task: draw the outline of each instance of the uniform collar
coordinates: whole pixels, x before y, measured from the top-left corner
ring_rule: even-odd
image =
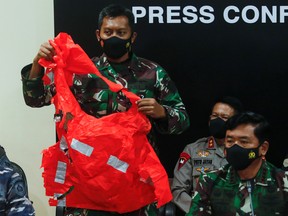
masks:
[[[267,186],[272,179],[271,171],[270,167],[266,161],[267,160],[262,160],[262,163],[260,168],[254,179],[255,184],[265,185]],[[230,185],[231,184],[237,184],[242,181],[240,179],[240,178],[236,170],[230,165],[227,166],[229,166],[227,176],[226,178]]]
[[[140,71],[142,71],[142,67],[138,58],[134,53],[131,53],[130,63],[129,64],[129,68],[135,72]],[[107,69],[111,67],[111,65],[108,60],[107,56],[104,53],[98,60],[96,63],[96,65],[99,70],[103,70]]]

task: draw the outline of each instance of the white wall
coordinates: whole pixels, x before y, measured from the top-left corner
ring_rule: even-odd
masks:
[[[41,43],[49,39],[54,37],[54,29],[53,0],[1,0],[0,5],[0,65],[1,69],[0,74],[1,78],[0,93],[0,143],[6,150],[8,157],[12,160],[20,164],[25,171],[28,179],[28,183],[30,199],[33,200],[36,211],[36,215],[45,216],[55,215],[55,208],[48,205],[48,199],[45,195],[40,167],[42,158],[41,151],[51,145],[55,143],[55,131],[53,119],[54,107],[52,106],[39,109],[27,107],[24,102],[22,95],[22,87],[20,73],[21,68],[32,61],[38,50]]]

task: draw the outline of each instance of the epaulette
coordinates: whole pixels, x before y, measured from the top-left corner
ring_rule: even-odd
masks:
[[[215,149],[215,142],[213,137],[210,137],[208,140],[208,144],[207,148],[210,149]]]

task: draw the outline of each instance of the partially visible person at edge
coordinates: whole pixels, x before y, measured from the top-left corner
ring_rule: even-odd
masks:
[[[205,172],[220,168],[222,166],[228,164],[224,156],[224,141],[226,129],[225,126],[226,121],[232,116],[243,111],[243,106],[239,99],[225,95],[224,97],[218,98],[214,101],[208,124],[210,132],[210,136],[199,139],[195,142],[187,145],[182,152],[174,170],[174,176],[171,188],[173,196],[173,201],[183,212],[188,213],[191,205],[192,196],[199,177],[202,172]]]
[[[137,34],[134,30],[134,16],[131,10],[119,5],[109,5],[102,10],[99,15],[98,28],[96,31],[96,37],[100,44],[103,50],[103,55],[92,59],[101,74],[111,80],[124,86],[141,98],[137,103],[139,111],[146,115],[151,120],[152,126],[151,132],[148,136],[149,141],[156,151],[155,138],[155,131],[166,134],[180,134],[189,127],[189,119],[184,105],[175,85],[163,68],[156,63],[136,56],[132,50],[132,46],[136,39]],[[130,106],[129,102],[125,103],[122,96],[107,89],[107,85],[99,78],[94,75],[79,75],[75,74],[72,91],[80,105],[85,112],[98,118],[113,113],[127,110]],[[54,85],[44,86],[42,80],[44,69],[39,65],[38,61],[40,58],[51,59],[55,53],[52,47],[49,43],[43,43],[33,61],[33,64],[25,67],[22,70],[23,91],[26,104],[32,107],[42,107],[51,103],[51,98],[55,93]],[[150,209],[150,215],[154,215],[149,207],[145,207],[132,213],[123,215],[146,215],[146,210]],[[121,215],[114,213],[88,210],[88,215]],[[66,213],[70,215],[83,215],[87,210],[72,210]]]
[[[282,170],[277,168],[265,159],[269,146],[269,125],[263,116],[250,112],[246,112],[235,116],[228,120],[225,142],[225,151],[227,160],[229,164],[222,168],[205,174],[201,174],[193,198],[191,207],[187,216],[195,215],[200,216],[206,215],[221,216],[247,215],[268,216],[277,215],[288,216],[288,173]]]
[[[286,171],[288,171],[288,154],[286,154],[286,156],[283,161],[283,169]]]
[[[0,147],[0,204],[0,215],[15,216],[34,216],[35,212],[31,202],[28,198],[27,184],[24,178],[15,168],[8,158],[4,149],[1,145]]]

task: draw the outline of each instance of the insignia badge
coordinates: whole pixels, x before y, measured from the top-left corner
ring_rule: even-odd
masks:
[[[14,191],[17,195],[22,196],[24,196],[26,193],[25,187],[23,181],[17,181],[14,186]]]
[[[189,154],[185,152],[183,152],[180,154],[180,158],[178,164],[178,170],[191,158]]]
[[[208,141],[208,148],[210,149],[211,148],[215,148],[214,141],[214,140],[211,136]]]
[[[210,170],[209,169],[208,167],[200,167],[195,169],[197,170],[197,171],[201,173],[204,173]]]
[[[250,154],[248,155],[249,159],[252,159],[256,157],[256,156],[255,152],[252,151],[248,153]]]
[[[206,157],[210,155],[210,152],[208,151],[202,150],[200,150],[197,152],[198,156],[202,157]]]

